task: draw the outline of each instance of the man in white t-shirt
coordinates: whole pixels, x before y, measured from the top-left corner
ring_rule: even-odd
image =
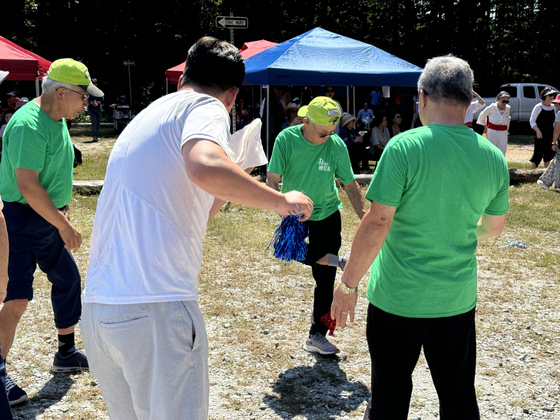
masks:
[[[301,192],[279,193],[254,180],[230,159],[233,154],[229,146],[229,114],[245,75],[244,61],[235,46],[211,37],[203,37],[190,48],[179,91],[156,100],[129,124],[117,140],[109,160],[104,187],[99,199],[92,235],[90,263],[85,283],[83,300],[82,331],[92,373],[98,378],[110,418],[207,419],[209,389],[207,336],[197,300],[198,286],[197,279],[202,257],[202,239],[210,216],[226,201],[276,210],[281,216],[300,212],[306,220],[312,212],[312,202]]]

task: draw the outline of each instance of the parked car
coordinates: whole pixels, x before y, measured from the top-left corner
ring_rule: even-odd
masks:
[[[522,127],[530,130],[529,121],[532,110],[537,103],[541,102],[540,95],[541,90],[550,85],[533,83],[509,83],[507,84],[503,84],[495,93],[496,95],[501,91],[507,91],[510,95],[509,104],[511,108],[510,114],[512,123],[526,123],[527,127]],[[482,98],[487,106],[496,101],[495,100],[496,96],[485,98]],[[474,114],[474,121],[475,123],[482,109]]]

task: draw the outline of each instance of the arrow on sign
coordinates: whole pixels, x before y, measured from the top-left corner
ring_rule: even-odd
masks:
[[[248,18],[244,17],[232,17],[218,16],[216,19],[216,25],[218,28],[241,29],[246,29],[248,26]]]

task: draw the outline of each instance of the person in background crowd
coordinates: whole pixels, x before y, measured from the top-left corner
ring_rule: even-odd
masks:
[[[556,109],[556,114],[552,139],[553,139],[551,146],[552,150],[556,153],[550,164],[537,182],[539,186],[546,190],[550,189],[553,184],[556,189],[560,189],[560,95],[559,93],[552,102]]]
[[[389,131],[390,138],[391,138],[401,133],[401,130],[400,125],[402,122],[402,116],[400,112],[396,111],[397,112],[393,112],[393,116],[391,120],[391,124],[387,127]]]
[[[346,145],[347,146],[353,171],[355,175],[360,173],[360,164],[363,160],[363,156],[366,152],[364,145],[364,132],[358,132],[355,128],[355,124],[358,119],[351,114],[344,114],[341,119],[340,123],[341,127],[339,135]]]
[[[555,119],[555,108],[552,104],[552,100],[560,93],[548,86],[541,91],[540,95],[542,102],[538,103],[533,109],[530,119],[530,124],[535,133],[534,151],[530,160],[533,169],[537,168],[542,160],[544,163],[544,168],[548,167],[555,154],[550,146],[553,141],[553,127]]]
[[[7,109],[0,117],[0,140],[2,138],[6,128],[13,115],[16,111],[12,109]],[[0,151],[2,147],[0,142]]]
[[[9,97],[7,102],[9,110],[10,109],[16,109],[16,105],[19,100],[20,102],[20,98],[16,96],[16,95],[14,91],[10,91],[12,92],[7,93],[8,97]]]
[[[474,97],[469,106],[465,115],[465,125],[472,129],[473,119],[473,114],[483,108],[485,104],[484,100],[473,90],[472,94]]]
[[[418,81],[420,117],[424,127],[406,131],[388,143],[365,197],[373,203],[356,231],[348,262],[334,294],[331,315],[338,327],[345,328],[348,318],[354,323],[358,284],[367,270],[371,269],[367,289],[368,307],[366,335],[371,358],[371,398],[364,416],[365,420],[382,419],[407,420],[413,388],[412,374],[422,350],[428,364],[439,399],[439,419],[480,420],[475,385],[476,353],[475,313],[477,298],[477,242],[501,233],[509,206],[509,174],[506,160],[500,152],[486,140],[464,126],[464,116],[472,98],[473,73],[467,62],[452,56],[429,59]]]
[[[387,127],[388,123],[385,114],[379,113],[374,119],[372,123],[373,127],[371,131],[371,144],[370,153],[372,156],[372,160],[379,161],[383,152],[391,137],[389,131]]]
[[[298,112],[300,108],[297,104],[291,102],[284,108],[284,112],[286,117],[286,119],[281,126],[281,130],[293,125],[301,124],[301,120],[298,116]]]
[[[92,134],[93,142],[99,142],[99,132],[101,121],[102,115],[101,104],[103,103],[104,97],[89,96],[88,101],[88,113],[90,117],[91,124],[92,130]],[[92,82],[94,86],[98,87],[98,80],[94,78]]]
[[[284,108],[291,102],[292,94],[291,90],[290,90],[286,87],[283,91],[282,96],[281,94],[280,101],[281,103]]]
[[[369,127],[369,124],[373,121],[374,117],[373,111],[369,108],[367,101],[363,103],[363,108],[358,111],[357,118],[362,121],[365,127]]]
[[[375,115],[378,110],[379,107],[383,98],[383,93],[381,92],[381,88],[377,85],[370,93],[370,100],[371,108],[374,114]]]
[[[483,110],[478,116],[477,123],[485,127],[487,138],[494,146],[498,147],[505,157],[507,148],[508,138],[508,131],[511,118],[510,113],[511,108],[509,105],[510,96],[508,92],[502,91],[496,96],[496,101]]]
[[[15,106],[15,110],[16,110],[22,107],[29,102],[29,99],[27,97],[23,97],[19,100],[18,100]]]
[[[266,97],[263,100],[261,107],[261,116],[262,120],[261,137],[263,148],[269,160],[271,155],[276,137],[281,132],[281,125],[285,122],[284,107],[281,100],[285,89],[279,86],[271,86],[272,96],[270,100]],[[267,101],[271,102],[268,105],[270,115],[267,114]],[[260,169],[265,172],[265,167]]]
[[[79,270],[71,253],[79,249],[82,242],[81,234],[68,218],[68,207],[72,193],[74,151],[65,120],[74,118],[84,109],[89,95],[102,96],[102,92],[91,83],[87,67],[83,64],[71,59],[61,59],[53,62],[47,75],[43,80],[43,94],[15,112],[4,134],[3,162],[0,166],[0,191],[4,204],[4,214],[9,234],[10,258],[8,268],[9,280],[4,305],[0,311],[0,335],[1,355],[5,360],[12,345],[18,324],[33,296],[34,273],[38,265],[52,284],[51,296],[55,325],[58,331],[58,348],[51,368],[52,372],[77,372],[89,369],[86,355],[76,348],[74,332],[81,315],[81,280]],[[25,401],[28,394],[7,375],[8,397],[11,405]]]

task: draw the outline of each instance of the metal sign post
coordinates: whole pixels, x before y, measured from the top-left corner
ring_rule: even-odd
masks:
[[[229,29],[230,35],[230,44],[234,45],[234,29],[248,29],[248,17],[234,17],[232,12],[229,17],[223,16],[216,16],[216,27],[223,29]],[[232,115],[232,127],[234,133],[236,130],[236,107],[234,102],[234,104],[231,111]]]
[[[132,110],[132,98],[131,81],[131,77],[130,66],[134,66],[135,64],[135,62],[130,60],[122,61],[123,65],[128,66],[129,86],[129,105]]]

